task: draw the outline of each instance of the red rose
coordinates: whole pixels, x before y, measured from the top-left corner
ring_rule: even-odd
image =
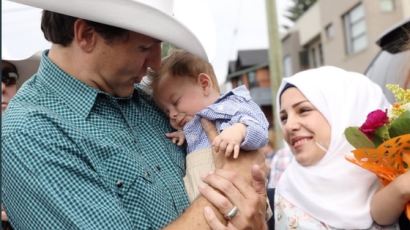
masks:
[[[367,118],[365,122],[359,129],[364,133],[371,139],[373,136],[376,129],[386,124],[389,120],[387,114],[387,110],[385,111],[379,110],[375,110],[367,115]]]

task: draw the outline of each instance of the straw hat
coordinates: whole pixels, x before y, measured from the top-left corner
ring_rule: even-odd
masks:
[[[207,55],[203,46],[197,37],[183,24],[174,17],[172,13],[173,7],[173,0],[63,0],[11,0],[11,1],[67,15],[122,28],[149,36],[170,43],[179,48],[186,50],[207,60]]]

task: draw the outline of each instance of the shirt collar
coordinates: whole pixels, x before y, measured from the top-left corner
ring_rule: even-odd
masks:
[[[235,95],[239,96],[243,98],[247,101],[251,100],[251,97],[249,91],[246,87],[247,86],[242,85],[238,87],[231,90],[219,97],[217,101],[215,102],[218,102],[222,100],[230,95],[234,94]]]
[[[42,57],[40,63],[38,74],[38,79],[50,88],[61,100],[65,102],[68,107],[84,118],[87,117],[93,106],[100,91],[80,81],[74,77],[65,72],[61,69],[48,58],[48,49],[42,53]]]

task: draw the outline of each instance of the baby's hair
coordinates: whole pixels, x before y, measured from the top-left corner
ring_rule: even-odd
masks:
[[[160,78],[164,76],[173,77],[189,77],[196,81],[199,74],[203,73],[209,75],[213,84],[215,90],[220,91],[218,84],[212,65],[207,61],[201,58],[186,51],[180,50],[173,50],[170,55],[162,59],[161,67],[157,75],[154,79],[154,88],[155,86],[155,81]]]

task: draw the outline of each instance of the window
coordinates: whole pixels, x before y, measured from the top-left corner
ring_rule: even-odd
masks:
[[[380,11],[381,10],[383,12],[390,12],[394,11],[395,7],[394,2],[394,0],[379,0]]]
[[[346,43],[347,47],[346,48],[347,54],[353,54],[358,52],[366,48],[368,44],[367,35],[367,30],[365,20],[364,9],[362,3],[354,8],[349,12],[343,16],[344,23],[346,35]]]
[[[283,62],[284,68],[284,74],[283,72],[284,77],[289,77],[293,74],[292,67],[292,60],[290,56],[291,55],[286,55],[284,58]]]
[[[310,50],[310,58],[309,56],[310,63],[310,67],[318,67],[316,55],[316,49],[315,47],[311,47]]]
[[[320,36],[317,36],[304,47],[307,52],[308,64],[308,68],[315,68],[323,65],[323,54],[322,45],[321,41]]]

